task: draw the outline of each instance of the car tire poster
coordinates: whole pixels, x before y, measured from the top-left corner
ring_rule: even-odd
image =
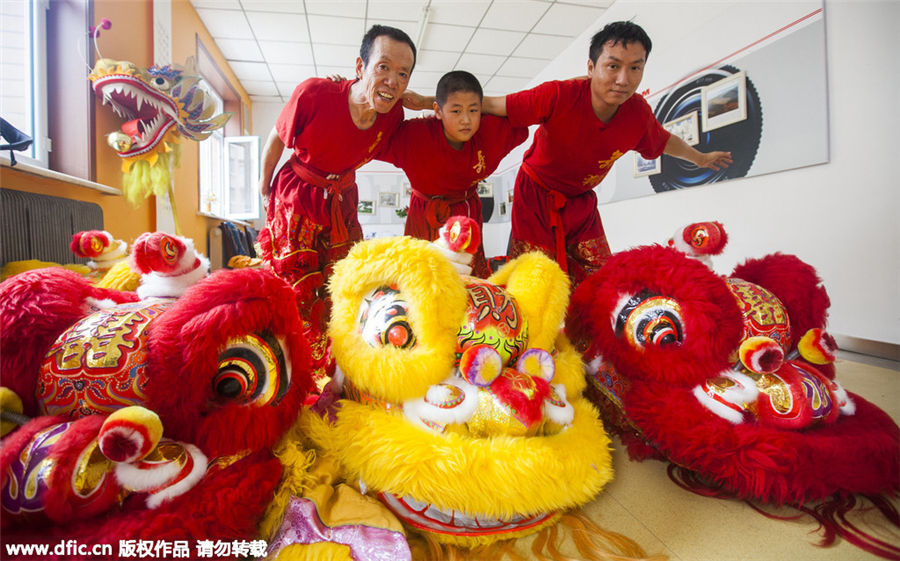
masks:
[[[828,120],[824,21],[821,10],[817,10],[725,58],[691,72],[670,87],[645,96],[660,123],[668,130],[702,152],[721,150],[732,152],[733,163],[727,168],[716,170],[698,167],[687,161],[665,155],[656,160],[646,160],[633,151],[620,158],[613,172],[598,187],[599,202],[610,202],[828,162]]]

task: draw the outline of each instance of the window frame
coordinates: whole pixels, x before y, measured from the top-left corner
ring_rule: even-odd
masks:
[[[46,45],[47,31],[47,11],[49,7],[49,0],[27,0],[23,16],[23,32],[27,37],[23,42],[23,48],[27,51],[19,62],[29,76],[23,81],[29,92],[24,96],[29,130],[22,132],[32,137],[32,143],[27,151],[18,152],[14,155],[17,161],[41,168],[49,169],[49,149],[47,106],[48,100],[47,89],[47,49]],[[23,125],[10,122],[17,129]]]

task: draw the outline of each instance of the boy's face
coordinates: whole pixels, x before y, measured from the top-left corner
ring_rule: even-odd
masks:
[[[367,101],[370,107],[379,113],[388,113],[400,99],[408,84],[414,63],[414,56],[411,48],[405,43],[394,40],[387,36],[382,35],[375,38],[369,53],[369,60],[366,66],[358,56],[356,62],[356,73],[363,85]]]
[[[605,44],[596,62],[588,60],[588,75],[591,82],[591,89],[592,101],[595,109],[602,108],[613,110],[623,103],[635,93],[642,79],[646,57],[646,52],[642,44],[637,41],[632,41],[625,45],[621,42],[614,44],[610,41]]]
[[[442,107],[435,102],[434,109],[436,115],[442,122],[444,133],[448,141],[454,148],[459,149],[476,133],[480,125],[482,99],[474,92],[455,92],[450,94]]]

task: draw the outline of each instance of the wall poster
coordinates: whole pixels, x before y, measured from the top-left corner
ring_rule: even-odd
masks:
[[[722,170],[700,169],[689,162],[665,155],[656,160],[647,161],[634,151],[619,159],[611,177],[600,185],[597,192],[602,203],[708,184],[735,178],[747,177],[828,162],[829,156],[825,40],[825,29],[822,9],[818,9],[727,57],[691,73],[666,89],[649,95],[647,99],[659,121],[665,128],[702,152],[721,150],[732,152],[734,163]]]

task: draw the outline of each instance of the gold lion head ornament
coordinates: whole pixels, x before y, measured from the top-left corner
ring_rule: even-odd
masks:
[[[458,273],[452,258],[455,246],[477,246],[478,229],[469,219],[451,218],[443,235],[443,246],[407,237],[374,239],[357,244],[335,268],[329,289],[334,303],[329,333],[344,392],[334,423],[314,415],[304,415],[306,433],[317,447],[339,459],[344,478],[377,497],[409,528],[430,536],[429,540],[469,548],[526,535],[555,524],[566,510],[588,503],[612,477],[609,440],[593,406],[581,395],[586,383],[581,358],[560,330],[568,302],[568,279],[555,262],[535,252],[509,262],[487,281]]]

